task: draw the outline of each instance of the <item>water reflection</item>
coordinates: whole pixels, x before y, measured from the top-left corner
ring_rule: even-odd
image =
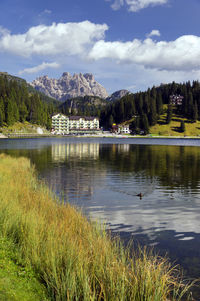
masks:
[[[82,208],[85,213],[95,219],[100,219],[106,222],[113,231],[120,234],[127,241],[132,237],[139,240],[142,244],[155,245],[163,253],[168,251],[171,257],[181,263],[190,276],[200,276],[200,219],[200,148],[196,146],[144,145],[131,144],[130,140],[124,144],[112,139],[91,140],[65,139],[59,140],[53,139],[33,140],[22,140],[19,146],[19,141],[10,140],[5,143],[0,142],[1,151],[14,156],[28,156],[35,165],[40,175],[57,194],[62,195],[64,199]],[[136,195],[140,192],[144,195],[141,199]]]
[[[52,156],[52,160],[55,161],[59,162],[63,162],[67,159],[66,158],[72,157],[76,157],[80,159],[88,158],[89,157],[91,159],[97,159],[99,156],[99,144],[95,143],[89,143],[91,144],[85,143],[80,143],[78,144],[54,144],[51,146]]]

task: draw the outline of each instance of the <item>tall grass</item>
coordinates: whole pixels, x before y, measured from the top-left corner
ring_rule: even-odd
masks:
[[[16,159],[0,154],[0,230],[2,234],[12,240],[20,253],[24,262],[32,265],[47,288],[48,294],[52,300],[102,300],[115,301],[119,300],[152,301],[179,300],[189,287],[175,278],[175,271],[166,260],[155,256],[145,250],[141,250],[132,255],[129,248],[124,249],[119,240],[112,240],[103,228],[98,225],[88,221],[82,214],[68,204],[64,205],[59,204],[46,186],[38,182],[34,169],[30,164],[30,161],[24,158]]]

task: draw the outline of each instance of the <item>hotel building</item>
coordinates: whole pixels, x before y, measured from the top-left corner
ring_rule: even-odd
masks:
[[[99,119],[96,117],[75,116],[66,116],[62,114],[59,113],[59,114],[52,116],[52,132],[56,134],[63,134],[87,132],[95,132],[99,131]]]

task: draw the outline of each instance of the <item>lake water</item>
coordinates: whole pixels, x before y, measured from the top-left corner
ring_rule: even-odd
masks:
[[[0,139],[0,151],[15,156],[24,156],[29,158],[35,165],[39,175],[57,194],[72,204],[82,208],[87,216],[104,221],[113,232],[118,234],[126,241],[132,238],[142,244],[153,246],[163,255],[167,252],[172,261],[180,264],[188,277],[200,277],[200,139],[126,139],[104,138],[97,139],[81,138],[46,138],[44,139]],[[143,194],[142,198],[138,197],[139,192]]]

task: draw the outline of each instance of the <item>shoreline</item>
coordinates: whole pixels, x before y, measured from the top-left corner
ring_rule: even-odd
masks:
[[[119,135],[110,134],[112,135],[107,134],[87,135],[88,134],[80,135],[59,135],[43,134],[45,135],[39,134],[11,134],[7,135],[7,136],[1,133],[0,134],[0,139],[12,139],[39,138],[107,138],[126,139],[198,139],[196,140],[200,139],[200,136],[155,136],[150,134],[150,135],[143,136],[143,135]]]

